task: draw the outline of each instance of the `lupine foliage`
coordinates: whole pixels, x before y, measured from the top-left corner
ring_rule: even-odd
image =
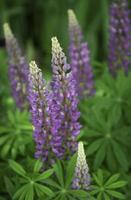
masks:
[[[53,18],[49,28],[50,16],[45,24],[43,20],[42,12],[36,12],[45,26],[44,35],[41,34],[44,39],[40,41],[41,35],[38,39],[37,30],[44,28],[40,25],[36,31],[33,27],[35,23],[31,23],[29,33],[36,39],[34,40],[35,50],[31,44],[24,50],[32,61],[35,52],[35,58],[38,58],[38,51],[43,60],[47,58],[51,51],[50,46],[50,39],[53,34],[58,36],[61,46],[56,37],[52,37],[52,58],[49,62],[51,74],[47,75],[48,68],[40,69],[41,64],[36,65],[35,61],[27,62],[22,53],[18,45],[18,41],[9,28],[9,25],[5,24],[5,36],[8,55],[4,49],[0,55],[1,64],[0,95],[1,99],[0,104],[1,108],[0,137],[0,200],[44,200],[102,200],[131,199],[131,159],[130,155],[131,149],[131,97],[130,44],[130,24],[128,3],[127,0],[115,0],[111,2],[109,7],[107,7],[107,1],[100,1],[98,7],[99,13],[95,19],[90,13],[90,7],[94,9],[93,16],[97,10],[97,6],[90,0],[86,1],[82,0],[81,3],[75,2],[76,6],[82,11],[77,20],[74,11],[70,9],[68,11],[68,17],[65,10],[66,20],[67,23],[69,18],[69,27],[64,22],[63,9],[59,18]],[[48,3],[42,3],[45,1],[40,0],[34,4],[38,10],[38,4],[42,10],[45,5],[45,12],[49,10]],[[60,47],[64,44],[63,35],[67,38],[69,37],[67,52]],[[97,30],[100,35],[103,29],[102,39],[97,43],[95,35]],[[40,44],[45,45],[44,51],[48,45],[48,50],[43,52],[40,48]],[[104,62],[98,62],[97,57],[104,59]],[[0,45],[4,47],[4,41],[0,39]],[[56,26],[57,32],[53,32],[53,25]],[[11,97],[8,87],[10,87],[13,95]],[[15,16],[17,12],[11,10],[9,16],[14,12]],[[52,7],[54,1],[48,1]],[[105,61],[106,51],[108,48],[108,54]],[[87,16],[84,16],[84,10],[86,10]],[[88,25],[83,25],[87,19]],[[9,66],[6,65],[7,56]],[[61,21],[63,25],[56,24]],[[31,15],[31,9],[27,16]],[[6,14],[2,13],[3,19]],[[66,4],[62,4],[67,9]],[[109,19],[107,24],[107,14]],[[104,41],[103,46],[101,41]],[[88,30],[86,34],[86,27]]]

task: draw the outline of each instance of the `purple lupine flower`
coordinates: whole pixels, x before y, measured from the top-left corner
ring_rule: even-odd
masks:
[[[76,138],[78,135],[80,131],[80,127],[81,127],[78,121],[80,114],[77,109],[78,100],[77,98],[76,85],[76,81],[74,80],[70,66],[67,63],[65,55],[62,50],[58,41],[56,37],[52,37],[52,65],[53,73],[52,88],[54,95],[54,100],[56,103],[57,112],[56,114],[56,118],[59,125],[57,128],[57,136],[60,140],[62,149],[63,157],[67,157],[71,154],[76,151],[77,145]]]
[[[6,22],[4,25],[4,31],[6,43],[6,46],[8,54],[9,72],[9,76],[11,87],[12,96],[13,96],[16,103],[16,104],[20,110],[22,110],[26,108],[28,103],[27,102],[27,91],[28,73],[28,65],[25,58],[22,54],[21,50],[18,44],[16,39],[13,34],[8,24]]]
[[[73,190],[74,189],[78,189],[89,190],[90,182],[90,177],[88,165],[86,161],[86,158],[84,150],[83,143],[81,142],[79,142],[78,147],[78,152],[77,161],[75,169],[74,177],[72,185]]]
[[[108,58],[109,62],[109,69],[112,75],[115,77],[119,68],[123,68],[123,69],[125,72],[125,74],[128,74],[129,61],[130,47],[130,24],[129,15],[128,4],[127,0],[118,0],[112,4],[110,8],[110,25],[109,30],[110,34],[109,39],[109,54]]]
[[[49,91],[45,81],[43,78],[42,73],[43,72],[39,69],[34,61],[33,60],[30,64],[29,81],[29,85],[28,89],[29,97],[28,95],[31,111],[32,117],[32,121],[34,128],[34,137],[36,145],[36,149],[35,156],[37,159],[41,159],[44,163],[44,161],[48,162],[50,158],[51,152],[51,148],[50,144],[51,138],[51,121],[50,117],[51,113],[50,107],[51,101],[52,100],[50,91]]]
[[[94,84],[92,68],[90,64],[90,55],[87,42],[84,41],[83,35],[79,24],[73,11],[74,10],[68,10],[69,24],[70,43],[69,52],[71,65],[73,73],[73,75],[76,81],[77,85],[77,91],[79,95],[80,98],[83,98],[87,96],[93,95],[95,91],[94,88]]]

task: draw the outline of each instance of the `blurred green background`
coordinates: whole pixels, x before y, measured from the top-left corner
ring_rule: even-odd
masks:
[[[106,61],[107,56],[108,38],[108,17],[109,5],[111,2],[111,0],[0,0],[0,26],[1,24],[0,32],[1,46],[3,46],[3,30],[2,26],[4,22],[9,22],[10,25],[15,35],[18,39],[22,47],[24,52],[29,60],[34,59],[40,64],[43,69],[43,65],[46,71],[50,70],[51,56],[51,36],[57,36],[64,50],[68,54],[68,46],[69,42],[68,27],[68,21],[67,10],[71,8],[75,11],[76,15],[81,26],[86,40],[88,41],[91,53],[91,57],[92,65],[95,66],[94,61],[102,62]],[[6,56],[4,48],[1,47],[0,53],[1,63],[5,61]],[[1,75],[0,79],[2,79]]]
[[[88,40],[92,58],[99,61],[103,61],[106,57],[107,51],[107,44],[108,22],[108,12],[109,0],[0,0],[0,24],[2,25],[5,21],[10,23],[12,29],[15,35],[19,40],[24,49],[25,53],[27,53],[30,60],[33,57],[45,66],[50,66],[50,62],[51,54],[50,52],[51,48],[51,44],[50,40],[52,36],[57,36],[62,45],[66,52],[68,48],[68,24],[67,9],[71,8],[74,10],[81,26],[86,40]],[[3,31],[1,27],[0,32],[0,37],[3,38]]]

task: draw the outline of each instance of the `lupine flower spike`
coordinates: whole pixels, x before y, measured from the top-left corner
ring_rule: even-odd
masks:
[[[73,11],[74,10],[68,10],[69,24],[69,29],[70,41],[69,52],[70,60],[74,78],[75,78],[77,85],[77,91],[79,95],[79,97],[83,98],[94,94],[95,90],[94,89],[94,84],[92,68],[90,64],[90,55],[87,42],[84,41],[83,35],[79,24]]]
[[[131,44],[130,37],[130,24],[129,13],[128,4],[127,0],[117,0],[111,5],[110,10],[110,26],[109,33],[110,31],[109,40],[109,69],[111,73],[114,77],[117,75],[117,70],[122,67],[126,75],[128,74],[129,61],[130,47],[131,47],[130,42]]]
[[[55,101],[57,110],[56,115],[57,123],[59,123],[59,125],[57,125],[57,136],[60,140],[61,137],[61,145],[63,149],[61,152],[63,153],[63,156],[67,157],[75,152],[77,148],[77,143],[76,138],[78,135],[80,131],[80,127],[81,127],[78,121],[80,114],[77,109],[78,100],[77,98],[76,85],[76,81],[75,81],[70,67],[67,63],[65,55],[62,50],[58,41],[56,37],[52,37],[52,63],[53,75],[52,88],[54,95],[54,101]],[[54,140],[55,142],[55,138],[54,136]]]
[[[28,65],[25,58],[22,54],[21,50],[18,44],[16,39],[13,34],[8,24],[6,22],[4,25],[4,31],[6,43],[7,52],[8,52],[9,75],[9,76],[11,87],[12,96],[13,96],[17,106],[21,111],[27,107],[27,90],[28,72]]]
[[[79,142],[78,147],[78,154],[76,166],[75,171],[74,177],[72,185],[73,190],[74,189],[79,189],[88,190],[90,185],[90,177],[88,165],[86,161],[86,158],[84,150],[83,143],[81,142]]]
[[[36,151],[35,156],[37,159],[41,159],[43,161],[49,161],[49,157],[51,153],[51,148],[50,144],[51,138],[51,134],[50,129],[51,131],[50,116],[50,112],[51,112],[49,108],[50,102],[50,93],[47,88],[46,82],[44,80],[42,75],[42,71],[39,69],[34,61],[33,60],[30,64],[29,83],[29,99],[31,110],[32,117],[32,121],[34,128],[34,137],[36,145]]]

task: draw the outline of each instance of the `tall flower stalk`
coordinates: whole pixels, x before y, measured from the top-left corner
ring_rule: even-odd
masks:
[[[88,190],[90,185],[90,177],[88,165],[86,161],[86,158],[84,150],[83,143],[81,142],[79,142],[78,147],[78,153],[76,166],[75,171],[74,177],[72,185],[73,189],[79,189]]]
[[[34,61],[33,60],[30,64],[29,81],[29,98],[28,96],[29,99],[32,117],[32,121],[34,128],[34,137],[36,145],[36,149],[35,156],[37,159],[41,159],[43,161],[49,161],[49,157],[51,153],[51,148],[50,144],[51,138],[51,123],[50,116],[51,112],[49,108],[50,108],[50,102],[51,104],[50,98],[51,100],[50,95],[51,95],[48,89],[45,81],[43,78],[42,71],[39,69]]]
[[[69,26],[69,31],[70,41],[69,52],[70,60],[74,78],[75,78],[77,85],[77,91],[79,95],[79,97],[81,97],[83,98],[94,94],[95,90],[94,89],[94,84],[92,68],[90,64],[90,55],[87,42],[84,41],[83,35],[79,24],[73,11],[74,10],[68,10]]]
[[[109,69],[111,73],[114,77],[117,75],[117,70],[121,68],[123,69],[126,75],[128,74],[129,62],[129,57],[131,45],[130,42],[130,21],[129,16],[128,1],[126,0],[115,0],[117,1],[113,2],[110,8],[110,22],[109,33],[110,31],[109,40],[109,64]]]
[[[4,31],[6,43],[6,45],[8,56],[8,61],[9,67],[8,71],[11,87],[12,96],[13,96],[17,106],[21,111],[27,107],[27,91],[28,73],[28,65],[25,58],[22,53],[17,41],[12,32],[8,24],[6,22],[4,25]]]
[[[75,152],[77,148],[77,143],[76,138],[78,135],[80,131],[80,127],[81,127],[78,121],[80,114],[77,109],[78,100],[77,98],[76,85],[76,81],[75,81],[71,70],[70,65],[67,64],[66,58],[58,41],[56,37],[52,37],[52,65],[53,73],[52,88],[54,95],[54,100],[56,103],[57,111],[56,116],[57,122],[58,120],[59,125],[57,128],[57,136],[60,140],[63,151],[63,157],[67,157]],[[55,136],[54,139],[55,141]]]

